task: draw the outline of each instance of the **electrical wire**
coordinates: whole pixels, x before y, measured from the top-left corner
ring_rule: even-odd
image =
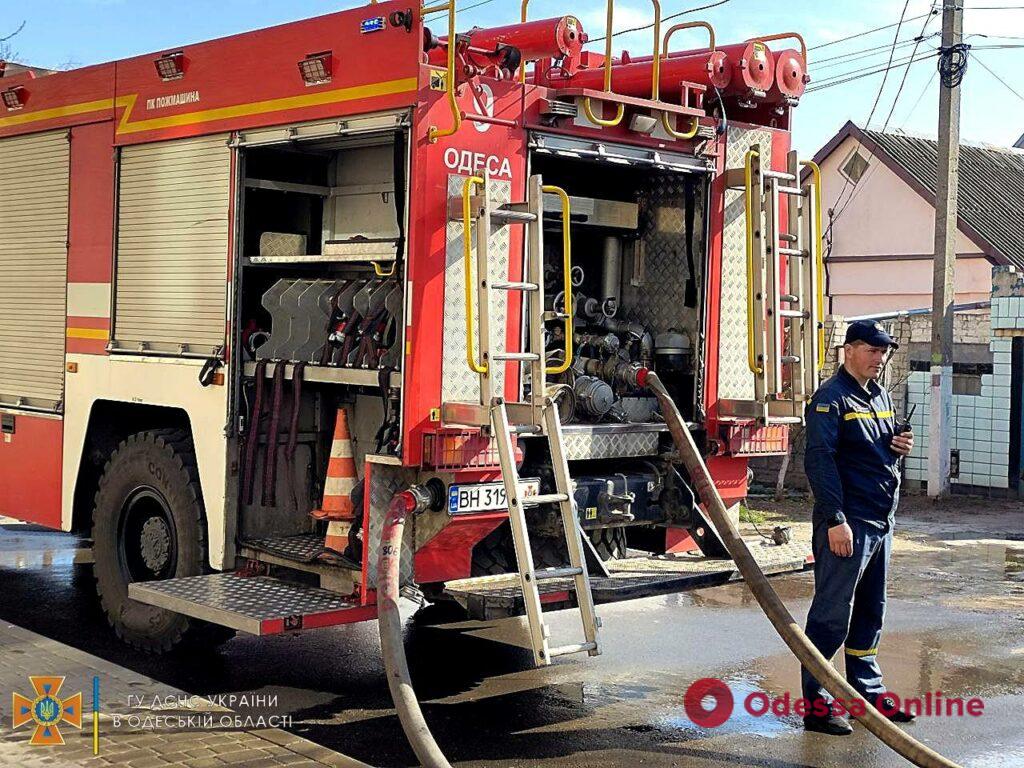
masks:
[[[871,29],[858,33],[816,45],[808,48],[809,51],[816,50],[845,42],[849,40],[855,39],[898,26],[906,22],[922,18],[931,15],[937,15],[938,11],[933,9],[927,13],[903,19],[899,22],[889,24]]]
[[[1018,98],[1022,101],[1024,101],[1024,96],[991,69],[975,54],[973,57],[977,63]]]
[[[864,125],[870,125],[875,112],[879,107],[879,103],[886,88],[886,83],[889,79],[889,73],[893,66],[893,56],[896,52],[896,47],[906,14],[906,9],[910,7],[910,0],[903,0],[903,9],[899,15],[899,20],[896,24],[896,33],[889,51],[889,61],[883,71],[864,74],[864,77],[882,72],[882,83],[879,87],[878,93],[874,94],[874,102],[871,106],[871,111],[868,115]],[[833,209],[842,207],[839,214],[834,217],[828,216],[828,227],[832,226],[849,204],[849,200],[843,204],[843,197],[850,186],[850,177],[847,175]],[[849,76],[854,73],[849,73],[845,80],[834,80],[820,85],[813,90],[822,90],[826,88],[852,82]],[[913,54],[905,63],[908,70],[913,62]],[[933,5],[929,12],[934,11],[936,7]],[[854,198],[851,193],[850,199]]]
[[[931,52],[924,54],[919,54],[916,58],[907,57],[896,60],[892,66],[878,66],[874,68],[868,68],[860,69],[838,75],[831,79],[818,83],[807,89],[807,93],[811,93],[876,75],[906,64],[915,64],[930,59],[939,57],[937,52]]]
[[[935,69],[916,100],[909,111],[905,116],[899,127],[899,131],[903,129],[914,113],[922,100],[929,90],[931,85],[938,76],[938,71]]]
[[[456,10],[456,16],[466,11],[472,10],[479,7],[489,4],[495,0],[481,0],[474,4],[463,7]],[[427,16],[440,13],[446,13],[446,10],[435,10],[424,15]]]
[[[899,21],[896,27],[896,31],[890,52],[887,66],[883,74],[883,78],[876,95],[875,100],[865,125],[869,125],[877,108],[886,85],[889,72],[893,65],[893,59],[900,32],[909,6],[910,0],[905,0]],[[913,60],[913,57],[911,57],[908,67]]]
[[[960,42],[948,47],[940,48],[940,52],[938,69],[942,86],[951,89],[960,86],[967,69],[971,45]]]
[[[902,78],[888,114],[882,128],[883,132],[886,130],[893,115],[900,97],[906,84],[910,69],[910,64],[909,62],[904,70]],[[917,53],[920,43],[925,39],[924,34],[933,16],[928,16],[925,20],[920,33],[916,39],[917,41],[911,54],[912,59]]]
[[[828,64],[832,62],[841,62],[853,59],[863,58],[862,54],[867,55],[873,53],[879,53],[887,50],[891,47],[891,43],[884,44],[862,49],[858,49],[838,55],[825,58],[814,58],[815,70],[821,69],[823,64]],[[917,41],[916,37],[898,41],[898,47],[905,47]]]
[[[661,22],[668,21],[688,14],[721,6],[732,0],[720,0],[701,6],[692,8],[666,16],[662,17]],[[654,22],[645,25],[618,31],[612,32],[611,37],[615,37],[626,34],[639,31],[643,31],[654,27]],[[607,34],[603,36],[588,39],[588,43],[596,43],[607,39]]]
[[[912,38],[902,41],[894,47],[888,44],[874,48],[859,54],[855,52],[849,55],[834,57],[826,62],[824,61],[816,61],[814,65],[815,72],[840,66],[852,62],[871,58],[882,55],[891,48],[895,50],[900,49],[904,49],[912,45],[917,45],[921,42],[921,38]]]

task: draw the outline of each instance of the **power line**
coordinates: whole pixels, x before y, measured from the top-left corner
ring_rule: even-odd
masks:
[[[931,85],[938,75],[938,71],[936,67],[924,88],[921,92],[909,111],[905,116],[899,127],[901,131],[914,113],[922,100],[929,90]]]
[[[811,51],[834,45],[850,40],[855,39],[888,29],[899,26],[904,22],[911,21],[931,15],[935,15],[939,12],[933,9],[927,13],[903,19],[899,22],[878,27],[823,43],[807,48]]]
[[[830,62],[848,60],[852,56],[872,52],[877,52],[887,50],[892,46],[890,42],[879,45],[847,52],[838,55],[820,59],[816,57],[814,61],[816,69],[821,67],[821,65]],[[907,38],[899,42],[900,46],[915,42],[918,38]]]
[[[913,58],[909,56],[895,60],[892,65],[879,66],[875,65],[840,74],[806,89],[810,93],[844,84],[889,71],[905,64],[911,64],[937,57],[938,51],[933,51],[926,54],[919,55]]]
[[[834,57],[827,62],[821,61],[816,61],[814,66],[815,72],[825,69],[833,68],[847,63],[870,58],[881,55],[888,49],[893,48],[889,43],[860,53],[855,52],[846,56]],[[912,38],[902,41],[896,45],[894,49],[904,49],[911,45],[916,45],[921,42],[921,38]]]
[[[866,128],[870,124],[885,87],[888,75],[893,66],[893,58],[901,29],[904,22],[910,0],[905,0],[899,21],[896,25],[896,30],[889,56],[889,60],[883,71],[883,78],[876,95],[875,100],[865,124]],[[837,197],[835,208],[840,209],[834,215],[830,213],[829,222],[829,241],[831,244],[831,231],[857,192],[856,188],[843,203],[843,197],[850,185],[851,178],[847,175],[842,189]],[[913,63],[915,54],[911,54],[906,64],[908,70]],[[833,82],[832,86],[852,81],[849,77],[845,80]],[[928,13],[922,16],[929,17],[935,12],[934,5]],[[828,83],[820,87],[829,87]]]
[[[973,57],[976,62],[1011,92],[1024,102],[1024,97],[1016,90],[991,69],[975,54]]]
[[[904,70],[902,78],[889,112],[881,130],[885,131],[888,126],[907,80],[910,69],[910,62],[909,62]],[[932,18],[933,17],[929,16],[925,19],[911,55],[911,62],[917,53],[920,43],[924,38],[924,34]]]
[[[909,6],[910,0],[905,0],[899,21],[896,27],[896,31],[890,52],[887,66],[883,74],[883,78],[875,98],[875,100],[865,125],[870,125],[872,119],[886,85],[889,72],[893,65],[893,58],[901,29],[907,10]],[[910,60],[912,63],[913,55]]]
[[[456,9],[456,16],[462,13],[488,4],[495,1],[493,0],[481,0],[474,4]],[[444,10],[436,10],[424,15],[429,15],[447,12]]]
[[[661,21],[664,22],[692,13],[721,6],[732,0],[718,0],[717,2],[713,2],[702,6],[696,7],[662,17]],[[645,25],[628,29],[612,32],[611,36],[616,37],[621,35],[639,31],[643,31],[654,27],[654,22]],[[607,35],[588,39],[588,43],[593,43],[603,41],[607,39]]]

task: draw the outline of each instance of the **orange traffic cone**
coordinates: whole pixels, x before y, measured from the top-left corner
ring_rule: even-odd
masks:
[[[311,513],[315,519],[329,521],[328,531],[325,543],[326,548],[342,552],[348,545],[348,531],[356,517],[356,511],[352,502],[351,495],[358,481],[346,411],[340,408],[338,411],[321,508]]]

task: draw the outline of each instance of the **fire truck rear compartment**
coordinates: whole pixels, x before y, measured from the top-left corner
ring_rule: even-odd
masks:
[[[563,187],[572,199],[572,249],[575,333],[573,366],[566,374],[548,381],[560,399],[563,423],[570,425],[603,425],[614,443],[616,433],[635,434],[636,430],[611,425],[661,424],[656,401],[637,382],[638,369],[655,370],[669,386],[686,419],[697,420],[697,373],[705,290],[707,176],[647,166],[614,165],[551,154],[534,154],[531,171],[542,175],[545,183]],[[561,220],[552,210],[554,199],[548,204],[545,268],[547,309],[561,310],[563,303]],[[565,345],[560,322],[548,322],[549,358],[557,361]]]
[[[240,516],[238,528],[240,555],[275,565],[294,565],[324,577],[324,525],[309,517],[321,504],[332,438],[342,410],[348,420],[354,463],[361,468],[368,454],[397,458],[400,405],[405,211],[405,135],[401,131],[244,147],[241,153],[238,342],[240,349],[238,395]]]

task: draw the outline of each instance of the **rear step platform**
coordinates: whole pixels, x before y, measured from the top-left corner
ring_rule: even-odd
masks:
[[[345,624],[376,618],[376,606],[361,606],[356,598],[349,598],[323,589],[265,576],[243,576],[229,572],[160,581],[131,583],[128,592],[131,599],[255,635],[266,635]]]
[[[605,604],[680,592],[727,583],[741,578],[733,561],[686,554],[674,555],[669,554],[609,560],[605,563],[611,572],[611,577],[590,576],[590,581],[595,604]],[[513,573],[451,581],[446,584],[445,595],[462,605],[474,620],[487,621],[524,614],[524,605],[518,574]],[[748,546],[762,570],[768,575],[802,571],[813,564],[810,544],[801,540],[782,545],[765,546],[758,540],[748,540]],[[538,583],[542,604],[547,611],[573,607],[575,603],[573,579],[565,578]]]

